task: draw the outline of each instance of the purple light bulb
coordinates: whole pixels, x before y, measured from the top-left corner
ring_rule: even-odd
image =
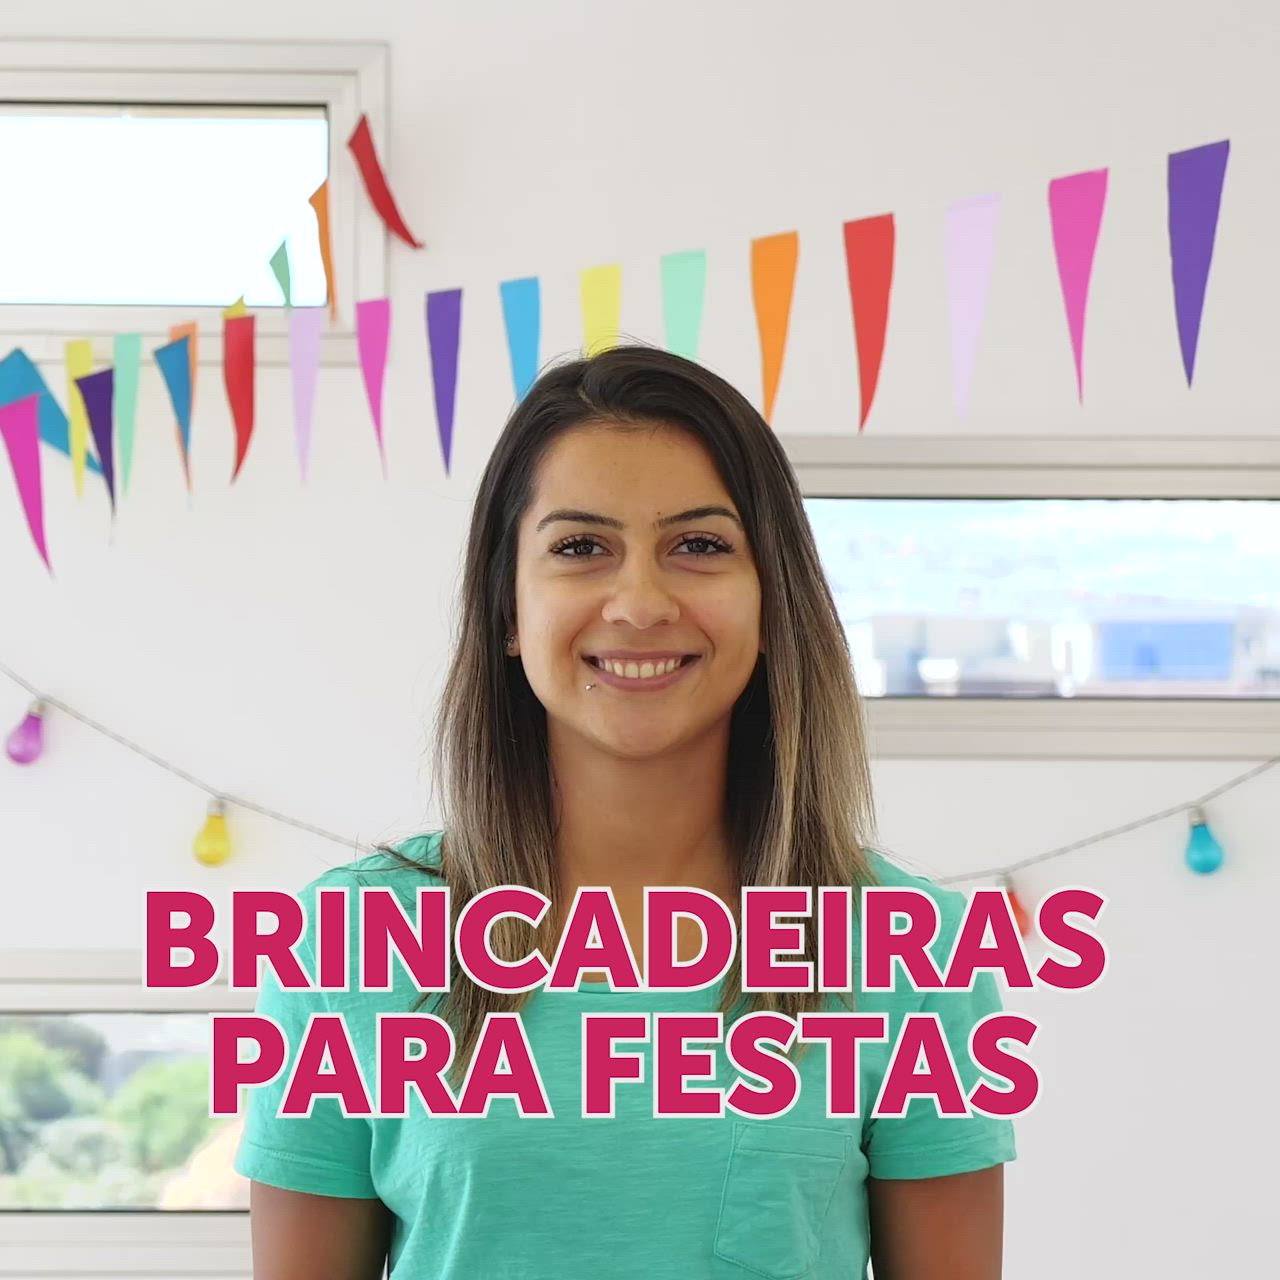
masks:
[[[15,763],[23,765],[35,762],[42,754],[44,745],[43,724],[44,705],[38,701],[33,703],[26,717],[9,735],[6,742],[6,751],[9,758]]]

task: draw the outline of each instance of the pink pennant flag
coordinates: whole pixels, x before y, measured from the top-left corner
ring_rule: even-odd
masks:
[[[946,209],[944,241],[951,333],[954,405],[959,417],[968,417],[971,382],[982,331],[1000,207],[1000,195],[990,194],[955,202]]]
[[[321,336],[326,320],[324,307],[306,307],[291,310],[289,320],[289,342],[295,433],[301,475],[304,483],[307,477],[315,388],[320,351]]]
[[[1079,400],[1083,401],[1083,348],[1086,310],[1092,270],[1107,189],[1108,170],[1104,168],[1058,178],[1049,182],[1049,201],[1053,239],[1075,363]]]
[[[52,574],[44,533],[41,467],[39,448],[39,395],[32,395],[0,407],[0,433],[3,437],[30,532],[39,554]]]
[[[356,302],[357,342],[365,387],[372,414],[385,477],[386,473],[386,460],[383,440],[382,397],[388,346],[390,314],[390,298],[382,298]]]

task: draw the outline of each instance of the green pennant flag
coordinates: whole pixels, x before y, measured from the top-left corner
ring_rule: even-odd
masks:
[[[286,306],[292,306],[289,262],[286,242],[283,241],[270,259],[270,265],[283,293]]]

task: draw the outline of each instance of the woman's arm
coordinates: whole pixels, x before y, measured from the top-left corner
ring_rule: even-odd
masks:
[[[391,1214],[379,1199],[336,1197],[286,1190],[252,1180],[250,1192],[250,1214],[254,1280],[381,1280],[384,1274],[390,1241]]]
[[[1003,1229],[1003,1164],[977,1171],[924,1179],[868,1179],[871,1257],[874,1280],[1001,1280]]]

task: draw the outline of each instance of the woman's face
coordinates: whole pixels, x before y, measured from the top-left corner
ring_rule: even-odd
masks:
[[[619,756],[646,757],[677,749],[726,722],[754,670],[760,651],[761,592],[757,572],[738,513],[703,446],[685,431],[662,425],[638,429],[591,423],[561,434],[543,455],[530,504],[519,529],[516,583],[516,649],[531,687],[547,711],[549,735],[573,734]],[[654,676],[672,658],[682,663],[672,674]]]

